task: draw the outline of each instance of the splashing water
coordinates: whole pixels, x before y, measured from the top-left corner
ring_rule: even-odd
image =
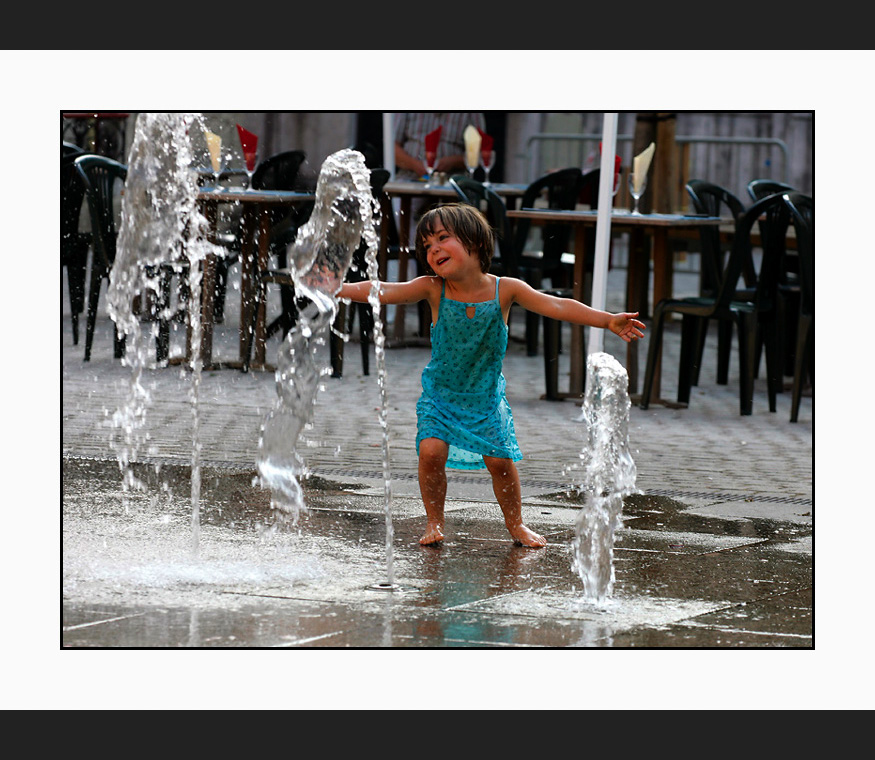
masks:
[[[572,541],[573,567],[583,581],[585,600],[601,604],[611,594],[615,578],[613,562],[614,533],[621,525],[621,514],[624,496],[635,493],[636,468],[628,447],[628,420],[631,404],[628,393],[628,377],[624,368],[609,354],[598,352],[588,356],[586,391],[581,417],[587,428],[587,439],[580,455],[581,483],[575,487],[578,493],[583,493],[585,500],[575,523],[575,536]]]
[[[384,473],[387,491],[387,548],[390,583],[391,579],[391,515],[385,394],[384,345],[376,281],[376,254],[378,247],[369,172],[360,153],[345,149],[328,157],[322,166],[317,184],[315,206],[307,223],[299,232],[296,240],[289,248],[289,264],[297,294],[310,302],[300,311],[298,320],[279,349],[276,374],[278,401],[263,423],[257,464],[261,485],[270,489],[274,520],[271,531],[284,524],[296,525],[305,506],[300,480],[308,470],[297,449],[302,430],[311,422],[321,378],[331,370],[319,361],[320,349],[338,311],[337,294],[363,237],[367,246],[368,273],[372,283],[370,301],[375,313],[375,341],[383,397],[381,423],[384,433]]]
[[[143,113],[138,115],[132,144],[128,157],[128,171],[123,195],[116,257],[111,272],[107,297],[108,311],[118,331],[126,335],[126,352],[123,361],[132,371],[128,401],[113,416],[113,427],[121,436],[113,435],[111,443],[123,472],[124,490],[143,490],[144,486],[133,474],[130,465],[145,442],[141,431],[149,402],[149,394],[142,384],[143,370],[155,365],[149,358],[151,342],[145,338],[158,336],[158,322],[153,322],[149,335],[142,335],[139,316],[133,309],[134,299],[139,296],[144,302],[160,291],[161,276],[188,270],[190,303],[200,304],[201,284],[200,262],[210,254],[221,255],[221,249],[207,241],[208,222],[197,206],[197,177],[192,167],[195,156],[189,135],[194,125],[203,125],[203,118],[197,113]],[[200,458],[198,399],[201,367],[200,353],[201,331],[200,308],[190,308],[189,313],[191,336],[191,364],[193,375],[190,393],[193,421],[192,474],[192,552],[197,555],[199,534]],[[161,316],[165,321],[170,318],[168,306]]]
[[[374,338],[382,398],[380,424],[383,430],[384,478],[386,486],[386,542],[389,586],[393,585],[391,504],[384,346],[377,277],[377,237],[369,171],[360,152],[344,150],[327,157],[319,176],[314,211],[289,251],[290,267],[298,295],[309,301],[279,351],[276,374],[278,403],[263,423],[258,468],[261,484],[271,489],[271,504],[277,523],[297,522],[300,511],[305,508],[299,480],[306,470],[296,448],[301,431],[311,420],[321,377],[329,371],[317,362],[318,351],[337,313],[336,296],[360,241],[366,241],[366,260],[372,285],[369,301],[375,312]],[[201,303],[201,263],[209,256],[223,255],[223,248],[208,242],[209,222],[197,207],[198,185],[193,166],[195,155],[189,135],[205,130],[203,117],[196,113],[142,113],[138,117],[128,161],[116,258],[109,278],[108,311],[118,331],[126,336],[125,364],[133,370],[126,404],[114,414],[111,444],[123,473],[123,493],[147,489],[130,467],[148,442],[142,431],[150,398],[142,382],[144,370],[157,365],[150,358],[152,342],[147,338],[159,336],[157,321],[146,336],[133,306],[135,297],[151,297],[160,290],[162,274],[188,272],[189,304]],[[189,394],[192,408],[191,537],[192,554],[197,558],[200,532],[201,459],[199,393],[201,374],[201,309],[188,308],[192,378]],[[161,318],[170,319],[169,304]]]

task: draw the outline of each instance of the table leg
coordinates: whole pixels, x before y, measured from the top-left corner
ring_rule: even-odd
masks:
[[[239,345],[240,361],[244,362],[250,350],[250,343],[253,339],[252,326],[252,317],[255,306],[254,253],[255,238],[257,222],[257,208],[252,204],[245,204],[243,210],[241,255],[240,259],[241,273],[241,311],[239,335]]]
[[[259,302],[256,318],[254,353],[253,367],[258,368],[264,368],[266,363],[266,298],[262,298]],[[258,231],[257,270],[261,272],[267,269],[269,261],[270,233],[270,214],[268,208],[260,208],[258,218]]]
[[[584,361],[583,326],[571,325],[570,367],[569,394],[572,398],[582,396],[584,391]],[[586,250],[585,235],[586,229],[584,225],[578,223],[574,228],[574,254],[573,295],[576,300],[583,301],[584,295]]]
[[[391,203],[384,195],[380,200],[380,235],[377,261],[378,267],[378,280],[385,281],[387,277],[388,262],[389,254],[388,248],[389,230],[392,223],[390,216],[393,212]]]
[[[399,227],[399,239],[398,282],[405,282],[407,278],[407,267],[409,255],[410,220],[412,203],[412,199],[408,196],[403,196],[401,200]],[[399,304],[395,306],[394,337],[396,341],[403,341],[405,336],[405,304]]]
[[[637,229],[632,229],[629,234],[629,241],[627,275],[627,293],[626,300],[628,312],[639,312],[640,318],[645,318],[648,310],[649,254],[643,232]],[[629,395],[637,393],[638,379],[638,341],[627,344],[626,368],[629,381]]]
[[[378,278],[382,283],[387,280],[388,271],[389,249],[389,229],[393,221],[390,215],[394,213],[392,207],[391,202],[385,194],[380,197],[381,220],[380,229],[380,240],[378,256]],[[386,323],[386,307],[382,306],[380,312],[380,321],[385,327]]]
[[[201,306],[201,325],[202,333],[201,364],[204,369],[209,369],[213,367],[212,352],[214,322],[213,324],[216,277],[216,255],[210,252],[205,258],[203,264]]]
[[[215,254],[208,254],[204,259],[202,265],[201,291],[200,304],[189,301],[189,309],[200,308],[201,335],[200,358],[201,367],[209,369],[212,365],[213,309],[215,281]],[[218,203],[205,203],[204,208],[204,215],[208,223],[208,235],[211,242],[216,241],[218,217],[217,210]],[[186,355],[191,361],[192,353],[192,339],[191,318],[189,318],[186,343]]]
[[[654,306],[665,298],[670,298],[672,293],[673,260],[668,244],[668,236],[665,228],[656,228],[653,233],[653,247],[652,252],[654,284],[654,291],[653,302]],[[661,353],[655,365],[653,381],[652,398],[661,400]]]
[[[629,265],[627,291],[627,295],[630,311],[638,311],[643,315],[647,313],[649,272],[649,260],[652,256],[652,263],[654,283],[653,292],[653,305],[659,303],[662,299],[672,297],[673,259],[668,243],[668,231],[663,228],[653,228],[651,236],[651,256],[646,256],[646,248],[642,247],[643,239],[636,240],[634,232],[630,237]],[[627,345],[627,372],[629,376],[629,393],[633,396],[637,394],[638,376],[638,340]],[[661,354],[657,358],[652,382],[651,403],[668,403],[661,399]]]

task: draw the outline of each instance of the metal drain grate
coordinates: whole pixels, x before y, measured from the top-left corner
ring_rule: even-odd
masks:
[[[691,499],[700,499],[760,502],[812,507],[811,498],[730,493],[709,491],[684,491],[668,489],[648,489],[642,492],[644,495],[665,496],[682,501],[686,498]],[[312,470],[312,474],[323,477],[350,478],[360,478],[382,480],[384,473],[373,470],[360,470],[345,468],[326,468],[320,467]],[[235,462],[212,460],[207,462],[202,462],[202,467],[209,469],[217,469],[238,472],[256,472],[255,464],[248,466]],[[566,481],[532,480],[521,480],[521,486],[554,491],[566,491],[570,484]],[[170,458],[140,457],[136,463],[143,464],[174,466],[189,466],[189,461]],[[448,471],[448,482],[477,484],[488,481],[488,475],[484,473],[482,477],[461,475]],[[64,459],[86,461],[116,461],[115,457],[79,456],[64,455]],[[418,474],[407,472],[392,473],[392,480],[418,480]]]
[[[667,496],[681,500],[684,498],[717,499],[731,501],[752,501],[803,506],[812,506],[812,500],[804,497],[788,497],[757,495],[744,495],[735,493],[709,492],[705,491],[701,492],[680,491],[665,489],[649,489],[643,493],[651,495]]]

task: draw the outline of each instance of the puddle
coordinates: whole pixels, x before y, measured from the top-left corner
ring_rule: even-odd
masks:
[[[630,498],[616,544],[614,594],[599,607],[583,602],[581,580],[570,564],[575,506],[551,495],[543,504],[525,504],[526,518],[551,541],[545,550],[524,549],[510,543],[497,504],[459,499],[447,505],[447,540],[440,549],[418,546],[423,517],[421,506],[414,497],[394,500],[394,582],[400,593],[385,590],[383,500],[358,483],[314,477],[303,482],[309,505],[298,526],[264,537],[258,527],[270,512],[270,496],[255,483],[255,470],[203,467],[200,547],[196,560],[190,555],[190,468],[181,464],[135,465],[148,490],[123,497],[120,468],[114,460],[65,459],[63,463],[63,583],[64,643],[74,646],[214,646],[327,646],[380,647],[511,646],[515,647],[656,646],[812,646],[812,560],[809,540],[792,526],[773,526],[756,520],[746,524],[688,514],[683,505],[665,497]]]

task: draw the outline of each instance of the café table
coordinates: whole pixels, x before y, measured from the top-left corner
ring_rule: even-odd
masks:
[[[725,219],[710,216],[658,213],[636,214],[614,209],[611,214],[611,230],[640,231],[650,236],[652,243],[650,250],[654,276],[653,303],[672,295],[673,258],[668,238],[673,231],[694,229],[703,225],[716,226],[727,223]],[[529,219],[533,224],[566,223],[574,226],[574,298],[581,301],[583,296],[586,226],[596,226],[598,219],[598,210],[561,210],[524,208],[517,210],[507,210],[510,220]],[[631,312],[645,313],[649,278],[649,262],[642,257],[640,249],[630,247],[627,281],[626,308]],[[574,328],[572,332],[570,355],[570,378],[568,395],[574,397],[582,395],[584,387],[583,350],[583,328]],[[638,382],[638,340],[627,344],[626,370],[628,375],[630,395],[636,395]],[[658,400],[650,403],[673,404],[660,399],[661,361],[658,360],[653,381],[653,397]]]
[[[393,180],[385,183],[384,190],[390,200],[396,198],[400,199],[400,211],[398,228],[399,242],[399,252],[397,281],[403,282],[408,280],[408,265],[410,257],[410,234],[412,218],[412,204],[414,197],[439,202],[452,202],[458,200],[457,192],[447,183],[427,182],[416,180]],[[527,185],[510,183],[491,183],[488,187],[505,199],[509,209],[524,193]],[[403,304],[395,306],[395,314],[391,346],[406,345],[405,332],[405,308]],[[381,277],[386,271],[387,251],[384,245],[380,253],[380,265]],[[383,225],[387,225],[388,221],[384,216]]]
[[[249,335],[257,287],[253,274],[268,268],[271,224],[271,210],[280,207],[292,207],[314,201],[315,194],[306,192],[233,188],[201,187],[196,199],[208,221],[210,241],[216,243],[218,233],[218,208],[220,204],[240,204],[242,209],[241,268],[241,312],[239,332],[239,361],[214,362],[212,355],[213,329],[213,308],[216,272],[216,254],[206,255],[203,270],[201,308],[202,339],[201,344],[201,363],[204,368],[215,369],[226,367],[242,369],[250,350],[249,341],[254,339],[254,360],[249,363],[250,369],[270,369],[266,362],[266,316],[265,303],[261,302],[256,319],[255,336]],[[191,330],[189,326],[187,352],[190,356]],[[258,244],[255,251],[256,235]]]
[[[242,180],[247,174],[246,170],[240,167],[230,167],[224,167],[219,174],[219,182],[231,180],[236,184]],[[215,173],[211,167],[200,166],[194,168],[199,186],[213,185],[215,181]],[[239,189],[230,185],[228,189]]]

